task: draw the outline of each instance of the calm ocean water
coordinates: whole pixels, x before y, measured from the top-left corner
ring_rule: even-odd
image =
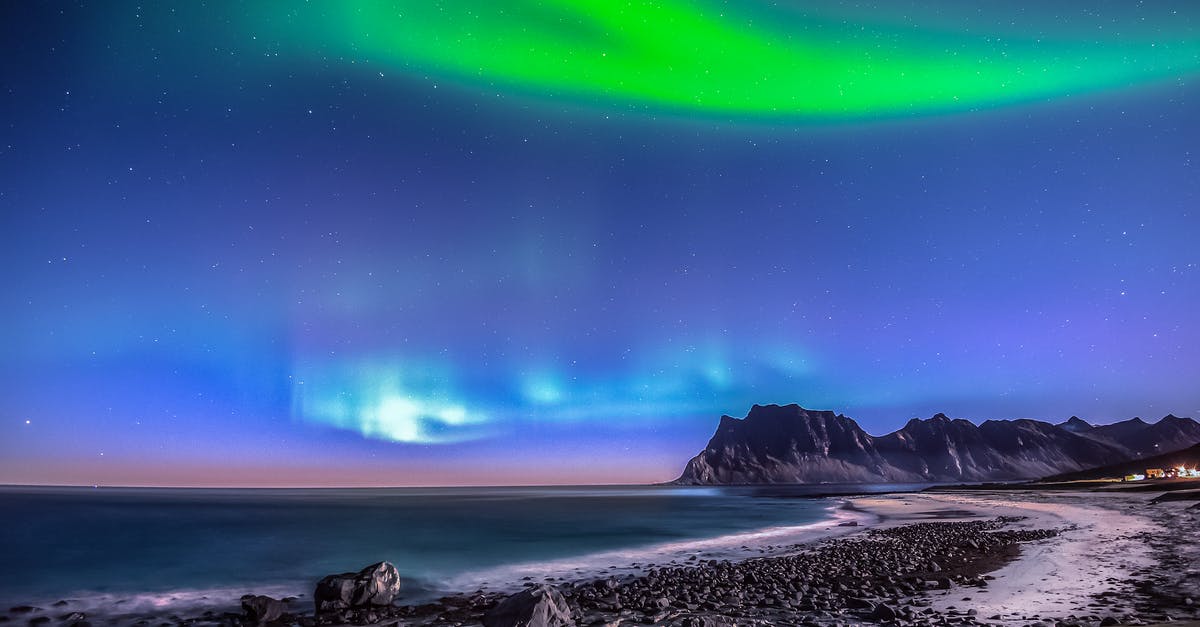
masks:
[[[0,532],[0,603],[46,603],[66,597],[91,608],[119,605],[129,610],[229,603],[248,591],[284,596],[308,593],[320,575],[357,569],[380,559],[395,563],[406,580],[404,597],[416,601],[449,592],[519,585],[522,576],[589,576],[611,566],[667,562],[700,552],[705,557],[732,557],[759,552],[759,547],[802,540],[827,531],[838,514],[834,498],[797,498],[842,491],[836,486],[773,488],[694,488],[649,486],[633,487],[457,488],[435,489],[252,489],[0,488],[4,524]],[[872,486],[869,491],[891,491],[912,486]]]

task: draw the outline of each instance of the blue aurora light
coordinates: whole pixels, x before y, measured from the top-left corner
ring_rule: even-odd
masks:
[[[641,24],[630,47],[564,72],[558,60],[530,69],[518,38],[494,56],[479,37],[472,48],[412,50],[419,40],[379,41],[373,14],[256,4],[8,3],[0,27],[9,44],[3,98],[7,133],[0,143],[0,382],[0,483],[239,485],[386,485],[651,482],[671,479],[708,440],[721,414],[740,416],[754,403],[789,402],[846,413],[874,433],[890,432],[914,416],[1112,420],[1200,413],[1200,248],[1200,176],[1196,175],[1200,2],[1053,2],[1021,6],[924,0],[916,3],[732,3],[704,14],[675,48],[659,48],[653,27]],[[679,90],[709,89],[702,64],[721,61],[721,88],[746,85],[742,69],[768,44],[774,55],[763,80],[817,71],[824,87],[818,103],[790,84],[750,95],[698,100]],[[860,76],[912,63],[940,78],[913,88],[926,104],[905,102],[904,72],[870,76],[851,111],[836,90],[842,70]],[[688,56],[687,77],[665,82],[674,58],[712,33],[740,42],[733,56]],[[542,19],[535,30],[565,58],[607,50],[603,33],[573,51],[577,32]],[[431,11],[413,26],[433,39],[455,33],[461,24]],[[639,15],[689,16],[693,3],[659,3]],[[489,35],[521,24],[519,13],[490,14]],[[984,65],[980,80],[961,81],[964,57]],[[621,82],[639,63],[655,68],[635,86]],[[799,48],[819,61],[801,68],[787,54]],[[796,101],[788,114],[774,114],[779,96]],[[1074,58],[1088,66],[1066,83]]]

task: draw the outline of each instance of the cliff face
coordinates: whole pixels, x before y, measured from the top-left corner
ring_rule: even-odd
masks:
[[[725,415],[705,450],[690,461],[678,481],[682,483],[709,484],[782,483],[805,483],[827,481],[871,481],[888,470],[873,446],[873,440],[853,420],[829,411],[808,411],[798,406],[755,405],[745,419],[739,420]]]
[[[864,432],[854,420],[829,411],[812,411],[793,405],[754,405],[744,420],[724,416],[705,450],[689,461],[676,484],[720,484],[980,481],[1026,479],[1085,469],[1137,457],[1142,446],[1153,446],[1160,450],[1175,450],[1200,442],[1200,423],[1170,416],[1152,426],[1140,421],[1141,429],[1131,425],[1117,429],[1133,447],[1109,438],[1102,427],[1092,427],[1080,420],[1069,427],[1031,420],[989,421],[979,425],[939,414],[927,420],[913,419],[900,430],[877,438]]]

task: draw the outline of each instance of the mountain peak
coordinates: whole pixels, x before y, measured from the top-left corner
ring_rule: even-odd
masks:
[[[804,410],[795,404],[789,405],[768,404],[762,405],[758,404],[754,404],[741,421],[750,422],[758,422],[765,421],[772,422],[790,419],[803,414]]]
[[[859,461],[859,465],[869,465],[871,437],[851,419],[833,412],[807,410],[796,404],[780,405],[759,405],[755,404],[743,420],[723,415],[719,427],[704,450],[689,461],[678,482],[688,484],[739,483],[800,483],[825,480],[820,473],[831,469],[823,468],[819,471],[802,469],[792,472],[803,460],[828,457],[833,450],[836,455],[848,455]],[[863,469],[839,475],[839,480],[855,482],[872,480],[870,471]]]
[[[755,404],[751,406],[746,418],[761,415],[794,414],[804,413],[808,411],[797,404],[777,405],[779,404],[767,404],[763,405]]]
[[[1078,433],[1092,430],[1095,426],[1075,416],[1071,416],[1067,421],[1057,424],[1056,426],[1072,432]]]

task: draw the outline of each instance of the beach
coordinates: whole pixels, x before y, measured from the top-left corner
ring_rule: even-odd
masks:
[[[1187,502],[1152,502],[1156,493],[1062,492],[1004,490],[878,495],[846,498],[847,510],[857,513],[855,520],[827,529],[833,536],[794,546],[781,554],[735,562],[705,561],[700,550],[694,559],[664,565],[642,576],[575,582],[554,582],[582,625],[709,625],[866,624],[931,625],[976,624],[1049,626],[1184,623],[1200,619],[1196,601],[1200,577],[1197,544],[1189,530],[1200,521],[1200,513]],[[472,624],[496,599],[463,596],[443,604],[408,609],[402,617],[418,624]]]
[[[476,572],[469,588],[434,599],[400,595],[394,603],[315,614],[310,593],[287,595],[269,622],[237,609],[237,593],[188,610],[109,612],[89,616],[66,599],[61,605],[13,607],[0,620],[12,624],[129,625],[243,625],[267,623],[305,627],[347,624],[423,625],[478,625],[515,593],[561,603],[562,615],[577,625],[835,625],[868,624],[923,625],[983,624],[1025,626],[1149,624],[1200,619],[1200,551],[1192,531],[1200,524],[1200,513],[1189,500],[1154,502],[1155,492],[968,490],[851,496],[829,501],[838,505],[833,515],[819,522],[704,539],[659,544],[653,553],[608,552],[591,555],[586,570],[570,559],[523,565],[490,572],[485,586]],[[261,593],[252,585],[244,592]]]
[[[935,516],[948,521],[978,516],[995,515],[1022,517],[1013,527],[1057,529],[1058,535],[1040,542],[1023,544],[1019,557],[990,573],[989,585],[966,592],[957,589],[927,592],[931,607],[944,614],[970,607],[993,623],[1023,624],[1051,617],[1059,621],[1088,616],[1094,621],[1111,617],[1127,625],[1139,620],[1157,621],[1196,616],[1194,606],[1200,582],[1200,566],[1194,560],[1198,542],[1190,532],[1200,520],[1200,513],[1183,503],[1150,503],[1155,494],[1086,492],[1005,491],[905,495],[855,499],[858,506],[886,517],[882,525],[898,525]]]

